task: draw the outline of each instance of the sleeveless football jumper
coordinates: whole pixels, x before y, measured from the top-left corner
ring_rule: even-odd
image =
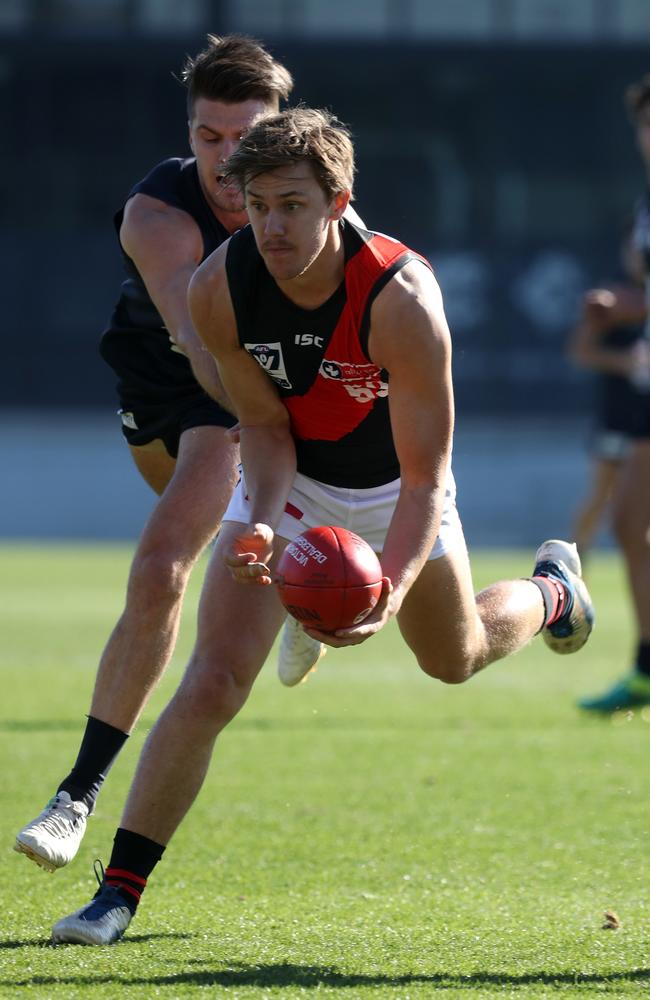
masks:
[[[158,437],[162,438],[170,455],[176,457],[180,432],[190,427],[206,425],[233,426],[236,420],[205,393],[194,377],[189,361],[172,343],[163,320],[149,296],[145,284],[134,263],[121,247],[125,276],[120,296],[100,343],[100,354],[117,374],[123,431],[130,444],[142,445]],[[199,227],[203,242],[203,260],[230,236],[211,211],[201,189],[195,159],[170,158],[160,163],[130,191],[127,200],[137,193],[148,195],[187,213]],[[124,214],[124,207],[114,215],[114,223],[118,237]]]
[[[356,489],[375,487],[399,479],[400,471],[392,437],[388,406],[388,374],[376,366],[367,355],[371,304],[390,279],[412,259],[431,267],[425,259],[394,239],[358,228],[346,220],[340,222],[346,266],[342,283],[325,303],[313,310],[300,309],[285,296],[267,270],[255,244],[252,230],[249,226],[232,236],[228,245],[226,269],[240,343],[274,382],[290,416],[296,446],[298,472],[325,484]]]

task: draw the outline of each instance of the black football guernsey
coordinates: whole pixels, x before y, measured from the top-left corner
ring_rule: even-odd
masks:
[[[107,362],[113,365],[122,379],[127,380],[130,392],[145,398],[154,387],[158,399],[167,392],[171,401],[184,394],[193,395],[199,388],[187,358],[174,347],[160,315],[149,295],[144,282],[133,262],[122,248],[122,254],[126,277],[121,287],[121,294],[101,343],[100,352]],[[142,180],[131,189],[128,198],[138,193],[143,193],[186,212],[198,224],[203,240],[203,260],[230,236],[213,214],[201,190],[195,159],[170,158],[160,163]],[[113,218],[119,238],[124,212],[124,207]],[[129,364],[124,363],[125,354]]]
[[[360,229],[345,220],[341,224],[345,261],[344,281],[326,302],[314,310],[302,309],[287,298],[270,275],[257,249],[250,225],[229,239],[226,264],[228,282],[234,309],[240,344],[261,366],[274,383],[289,413],[296,446],[298,472],[318,481],[335,486],[360,489],[378,486],[398,479],[400,472],[391,432],[388,404],[388,374],[376,366],[367,355],[371,304],[390,279],[411,260],[427,261],[392,238]]]

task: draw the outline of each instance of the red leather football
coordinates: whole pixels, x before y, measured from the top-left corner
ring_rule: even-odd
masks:
[[[350,627],[361,622],[374,609],[382,590],[382,569],[376,554],[362,538],[349,530],[335,526],[319,526],[307,530],[287,545],[278,563],[275,579],[280,599],[289,613],[303,624],[327,632]]]

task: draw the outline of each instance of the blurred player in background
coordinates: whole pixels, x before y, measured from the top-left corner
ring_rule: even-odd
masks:
[[[571,335],[568,347],[569,356],[576,364],[597,374],[595,422],[590,435],[591,469],[590,490],[575,516],[573,535],[584,567],[586,558],[605,515],[609,515],[611,500],[619,472],[631,446],[631,440],[637,428],[644,398],[626,371],[635,355],[632,350],[643,335],[643,323],[646,317],[645,297],[642,286],[642,261],[628,238],[623,247],[624,269],[629,283],[589,290],[584,297],[580,320]]]
[[[613,498],[613,525],[616,538],[624,557],[633,603],[638,632],[638,638],[632,669],[603,694],[581,700],[581,707],[590,711],[606,713],[638,707],[650,704],[650,383],[650,319],[646,323],[644,338],[626,351],[619,352],[619,372],[632,380],[640,395],[640,409],[630,448],[622,464]],[[636,132],[637,143],[645,167],[647,180],[650,184],[650,74],[626,90],[625,103]],[[647,191],[637,207],[632,242],[642,262],[646,288],[646,303],[650,296],[650,193]],[[621,304],[620,296],[606,291],[601,294],[600,308],[615,315]]]
[[[200,262],[248,221],[240,189],[223,181],[223,165],[246,131],[260,118],[276,111],[292,90],[292,75],[255,41],[242,36],[208,37],[208,47],[185,64],[182,77],[187,89],[190,159],[172,158],[159,163],[132,191],[115,220],[127,274],[117,305],[101,343],[101,354],[117,374],[122,429],[139,472],[160,497],[140,539],[130,571],[125,608],[102,655],[85,731],[76,762],[43,812],[17,835],[15,849],[51,871],[66,865],[76,854],[102,783],[169,662],[176,641],[183,599],[191,570],[207,544],[214,538],[237,479],[238,449],[229,430],[235,423],[213,360],[194,330],[187,306],[187,285]],[[279,667],[282,681],[291,685],[306,676],[323,650],[290,618],[283,636]]]
[[[93,901],[54,925],[53,941],[109,944],[120,938],[130,923],[150,874],[202,786],[217,736],[244,705],[285,615],[272,579],[273,568],[286,543],[310,526],[345,522],[382,555],[383,589],[377,606],[361,624],[329,635],[312,631],[312,636],[338,648],[367,641],[393,617],[424,673],[454,685],[526,644],[540,631],[553,651],[569,654],[582,646],[590,634],[593,615],[575,547],[559,540],[546,542],[538,550],[531,578],[498,582],[475,597],[450,466],[454,414],[450,339],[439,289],[427,261],[396,240],[361,229],[343,218],[352,190],[354,154],[348,131],[324,112],[301,108],[261,120],[244,138],[228,167],[245,192],[251,226],[241,230],[203,264],[191,282],[189,300],[196,329],[218,361],[220,373],[240,419],[243,477],[230,504],[205,577],[195,650],[179,688],[146,742],[101,886]]]

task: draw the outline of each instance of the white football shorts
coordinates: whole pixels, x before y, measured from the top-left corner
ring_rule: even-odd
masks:
[[[382,553],[386,535],[399,494],[400,479],[377,487],[362,489],[352,489],[324,484],[297,473],[282,517],[276,529],[276,534],[290,541],[309,528],[324,525],[333,525],[343,527],[359,535],[378,553]],[[440,558],[456,547],[465,545],[462,527],[455,503],[456,489],[451,470],[448,474],[440,531],[428,560]],[[243,474],[222,520],[250,523],[250,506]]]

